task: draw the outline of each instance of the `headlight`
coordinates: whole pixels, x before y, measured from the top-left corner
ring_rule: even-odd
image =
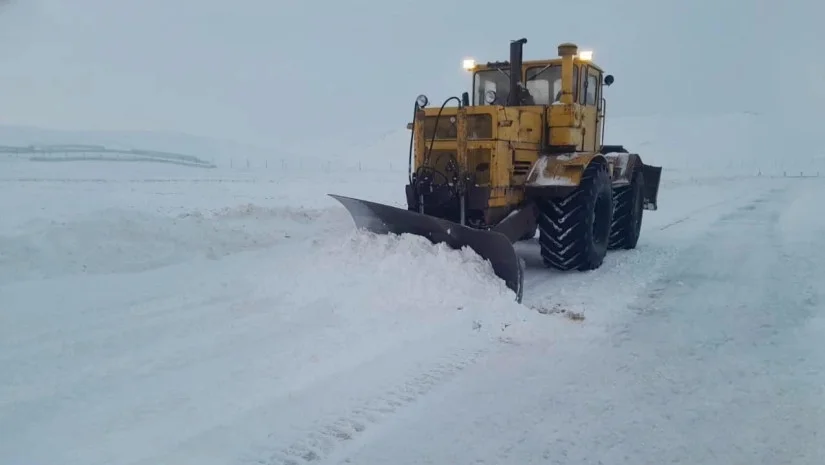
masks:
[[[417,97],[416,102],[417,103],[419,107],[424,108],[428,103],[428,99],[426,95],[422,94]]]
[[[491,104],[495,101],[497,96],[495,91],[491,90],[485,93],[485,101],[487,104]]]
[[[579,60],[580,59],[584,61],[592,61],[593,57],[593,51],[591,50],[580,50],[578,53]]]

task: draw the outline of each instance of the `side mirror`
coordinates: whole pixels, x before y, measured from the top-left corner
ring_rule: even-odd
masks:
[[[461,97],[463,106],[470,106],[470,100],[469,93],[467,92],[463,92]]]
[[[607,74],[604,79],[604,84],[607,86],[613,85],[614,79],[613,75]]]

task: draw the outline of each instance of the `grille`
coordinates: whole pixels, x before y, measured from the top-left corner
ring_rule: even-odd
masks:
[[[526,175],[529,171],[531,166],[531,162],[527,161],[513,161],[513,174],[517,176]]]

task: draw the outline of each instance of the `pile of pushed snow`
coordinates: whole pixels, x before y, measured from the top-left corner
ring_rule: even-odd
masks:
[[[494,274],[490,264],[469,249],[454,250],[442,245],[433,245],[422,237],[406,235],[379,235],[351,229],[302,244],[294,244],[288,253],[282,253],[264,269],[255,269],[259,281],[256,299],[265,299],[271,312],[278,317],[268,325],[271,338],[279,339],[288,350],[289,357],[279,362],[279,370],[295,374],[293,382],[317,376],[333,368],[337,370],[358,365],[390,351],[419,350],[422,345],[432,351],[455,344],[466,347],[502,338],[525,337],[532,334],[532,329],[520,323],[546,318],[516,303],[514,294]]]
[[[491,265],[469,248],[454,250],[443,244],[433,245],[423,237],[411,235],[376,235],[368,232],[350,229],[348,233],[313,241],[313,249],[308,255],[300,257],[300,262],[274,271],[285,292],[284,303],[287,307],[302,306],[319,299],[334,309],[337,314],[369,319],[389,317],[399,323],[412,317],[415,321],[427,320],[433,324],[456,315],[479,316],[482,312],[491,317],[505,316],[509,322],[524,309],[515,303],[515,295],[493,272]]]
[[[443,244],[434,245],[425,238],[413,235],[378,235],[361,231],[353,231],[340,243],[331,243],[321,251],[322,260],[313,269],[348,290],[347,294],[357,298],[357,302],[382,307],[412,306],[426,312],[433,307],[447,307],[461,309],[467,306],[493,302],[510,302],[514,297],[511,291],[494,275],[491,265],[470,249],[453,250]]]

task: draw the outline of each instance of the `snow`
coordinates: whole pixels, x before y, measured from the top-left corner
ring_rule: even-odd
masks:
[[[825,179],[815,176],[819,155],[794,154],[777,161],[754,146],[725,154],[688,147],[671,135],[688,122],[649,119],[657,138],[645,140],[643,120],[621,121],[607,129],[608,143],[622,143],[649,163],[664,166],[658,212],[646,212],[638,249],[610,252],[602,268],[586,273],[561,273],[543,268],[535,240],[516,244],[527,268],[523,304],[473,252],[434,246],[418,237],[376,236],[355,230],[346,211],[327,192],[403,206],[407,141],[402,136],[391,154],[392,137],[352,154],[340,172],[318,168],[347,155],[338,153],[303,170],[262,168],[263,162],[207,169],[164,164],[91,161],[40,163],[13,156],[0,161],[0,463],[121,464],[208,464],[631,463],[812,463],[825,454],[820,438],[825,426],[825,355],[820,342],[825,320],[821,238],[825,233],[825,217],[814,214],[825,191]],[[750,115],[694,120],[711,140],[748,137]],[[801,168],[812,178],[782,177]]]
[[[630,158],[630,153],[614,153],[607,156],[608,160],[612,160],[615,165],[619,168],[618,172],[618,176],[626,176]],[[645,161],[643,158],[642,160],[643,164]]]
[[[576,184],[570,179],[566,177],[556,176],[547,176],[545,172],[550,158],[542,155],[532,166],[526,177],[528,185],[545,186],[575,186]],[[563,156],[559,159],[570,159]]]

